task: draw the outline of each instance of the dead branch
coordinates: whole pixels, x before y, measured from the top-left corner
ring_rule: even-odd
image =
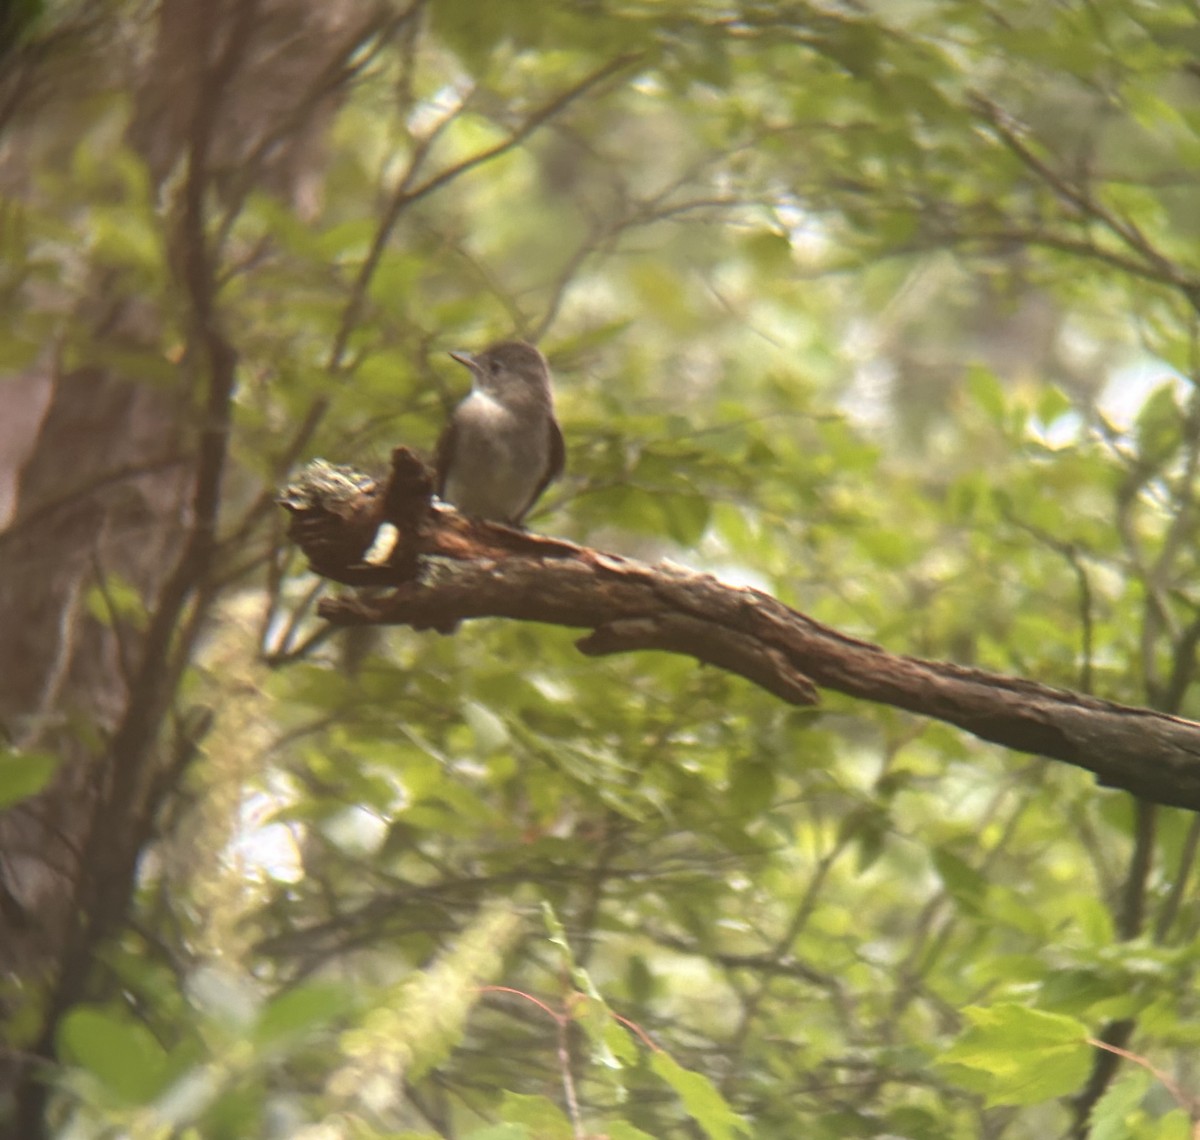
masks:
[[[824,625],[755,589],[729,586],[708,575],[665,563],[651,566],[620,556],[466,517],[431,501],[431,478],[419,459],[405,447],[396,449],[390,478],[384,486],[320,462],[307,469],[279,502],[293,514],[291,532],[317,573],[346,585],[394,587],[389,594],[326,598],[319,614],[335,625],[394,624],[451,632],[462,620],[499,616],[591,630],[577,646],[591,656],[649,648],[680,653],[744,677],[791,704],[816,704],[818,686],[955,724],[982,739],[1084,768],[1104,784],[1161,804],[1200,809],[1200,723],[1007,676],[893,653]],[[385,523],[395,528],[394,541],[380,553],[378,535]]]

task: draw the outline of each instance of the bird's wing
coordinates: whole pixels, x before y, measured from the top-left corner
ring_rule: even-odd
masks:
[[[545,479],[538,490],[538,495],[542,492],[547,484],[556,480],[562,476],[565,466],[565,441],[559,424],[556,418],[551,417],[550,423],[549,460]]]
[[[565,442],[559,424],[555,418],[551,415],[548,426],[549,438],[549,450],[547,466],[544,475],[530,496],[528,501],[513,522],[519,523],[533,506],[549,484],[561,477],[565,466]]]

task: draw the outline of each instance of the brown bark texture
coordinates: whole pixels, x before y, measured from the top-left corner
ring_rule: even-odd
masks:
[[[216,593],[212,585],[236,359],[219,326],[217,276],[205,205],[212,191],[232,204],[258,186],[288,197],[299,212],[317,188],[321,134],[331,116],[356,43],[386,16],[384,8],[283,0],[163,0],[144,39],[117,22],[86,20],[19,61],[0,82],[1,187],[37,202],[36,167],[73,147],[79,101],[118,88],[134,95],[127,139],[156,182],[177,178],[167,225],[171,276],[186,316],[187,345],[172,383],[150,384],[103,363],[64,368],[54,344],[24,374],[0,385],[0,726],[0,744],[55,756],[56,774],[38,794],[0,811],[0,1131],[33,1140],[46,1133],[45,1110],[58,1021],[73,1004],[97,993],[96,949],[127,917],[141,854],[153,836],[159,813],[197,750],[198,732],[174,705],[178,681]],[[74,295],[68,288],[27,298],[31,307],[72,316],[98,361],[140,352],[161,356],[164,325],[159,299],[141,294],[117,273],[98,266]]]
[[[463,619],[499,617],[588,629],[577,646],[589,656],[650,649],[684,654],[742,676],[793,705],[815,705],[821,687],[954,724],[982,739],[1086,769],[1103,785],[1124,789],[1150,802],[1200,809],[1200,724],[1144,708],[1131,707],[1024,679],[898,654],[839,632],[755,589],[727,585],[711,576],[668,564],[649,565],[615,555],[460,515],[430,501],[430,477],[415,454],[399,447],[385,486],[327,467],[312,468],[280,501],[293,515],[292,532],[317,573],[347,585],[394,588],[324,600],[319,613],[335,625],[394,624],[451,632]],[[385,551],[376,532],[384,523],[396,529]]]

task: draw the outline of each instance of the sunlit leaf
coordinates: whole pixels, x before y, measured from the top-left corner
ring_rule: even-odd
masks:
[[[752,1135],[752,1130],[745,1121],[733,1111],[712,1082],[702,1074],[684,1069],[665,1052],[652,1054],[650,1061],[651,1067],[679,1096],[685,1109],[711,1140],[732,1140],[737,1135]]]
[[[989,1104],[1033,1104],[1068,1094],[1083,1082],[1092,1064],[1092,1051],[1086,1040],[1087,1027],[1068,1017],[1006,1003],[986,1008],[974,1007],[963,1011],[972,1025],[938,1060],[941,1065],[960,1067],[967,1073],[961,1078],[986,1095]]]

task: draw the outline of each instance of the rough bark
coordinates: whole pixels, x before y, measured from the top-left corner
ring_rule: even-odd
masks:
[[[320,615],[338,625],[399,624],[448,632],[464,619],[500,617],[589,629],[577,646],[592,656],[647,648],[682,653],[738,674],[793,704],[815,704],[818,686],[952,723],[988,741],[1085,768],[1101,783],[1161,804],[1200,809],[1200,724],[1143,708],[1127,706],[1028,680],[898,654],[841,633],[752,588],[727,586],[713,577],[668,564],[648,565],[574,544],[464,517],[430,503],[429,478],[416,457],[402,447],[394,453],[392,477],[385,487],[343,481],[335,491],[319,479],[298,483],[281,502],[294,514],[292,532],[319,574],[349,585],[395,587],[391,592],[327,599]],[[384,522],[396,527],[395,541],[384,555],[368,551],[378,526]]]
[[[27,82],[2,87],[0,186],[36,201],[38,164],[76,144],[80,101],[117,86],[133,95],[129,140],[157,180],[174,179],[167,236],[173,276],[188,319],[187,348],[172,384],[148,385],[106,366],[59,369],[52,346],[21,381],[0,388],[0,646],[0,742],[57,756],[56,776],[39,794],[0,812],[0,1032],[20,1023],[22,1036],[0,1038],[0,1133],[34,1140],[45,1133],[46,1068],[60,1015],[92,990],[96,947],[127,915],[140,854],[149,841],[161,803],[177,784],[196,743],[187,733],[166,734],[178,680],[214,596],[212,577],[236,358],[219,330],[217,250],[205,212],[215,192],[231,213],[251,188],[267,186],[302,211],[316,192],[320,137],[348,73],[350,55],[363,35],[400,16],[380,6],[276,0],[163,0],[146,43],[138,25],[90,24],[28,62]],[[120,275],[98,268],[77,298],[65,289],[26,299],[31,307],[72,305],[77,326],[89,321],[98,361],[132,351],[162,354],[159,298],[134,295]]]

